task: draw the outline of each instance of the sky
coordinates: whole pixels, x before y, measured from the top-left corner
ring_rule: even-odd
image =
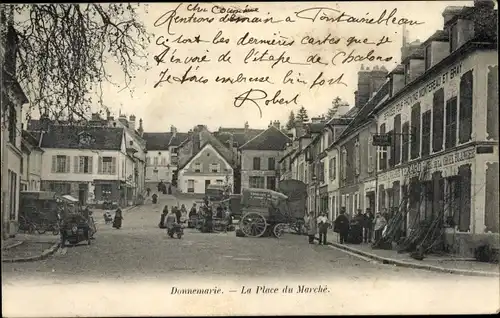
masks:
[[[211,130],[216,130],[220,127],[244,127],[245,121],[253,128],[266,128],[271,120],[278,120],[284,125],[291,110],[295,112],[303,105],[311,118],[325,113],[336,96],[353,106],[357,83],[357,73],[361,66],[372,68],[383,66],[391,71],[400,61],[400,51],[403,27],[399,25],[352,23],[329,21],[321,16],[337,17],[342,11],[351,16],[377,18],[387,9],[386,16],[396,9],[394,17],[407,19],[420,23],[406,26],[410,42],[418,39],[423,42],[437,30],[443,28],[442,12],[448,6],[472,6],[474,1],[390,1],[384,2],[373,1],[369,2],[297,2],[219,3],[200,3],[198,12],[188,11],[188,4],[164,3],[149,4],[148,13],[141,12],[141,17],[148,31],[155,34],[148,49],[151,70],[139,72],[133,84],[134,94],[112,86],[105,87],[105,102],[116,116],[119,112],[143,119],[143,129],[148,132],[168,131],[172,124],[179,131],[186,131],[201,123]],[[226,14],[212,14],[212,8],[216,6],[227,8],[232,7],[245,8],[246,5],[259,11],[242,14],[249,17],[272,17],[276,20],[284,20],[288,17],[295,22],[265,23],[221,23],[217,20]],[[207,83],[186,82],[181,84],[173,80],[156,85],[160,80],[162,71],[180,78],[191,65],[195,75],[208,79]],[[282,39],[295,42],[290,46],[257,44],[237,45],[237,41],[248,32],[250,37],[260,39]],[[364,56],[373,49],[373,55],[393,58],[386,62],[365,60],[360,62],[342,63],[342,55],[353,51]],[[271,68],[273,62],[265,61],[243,63],[245,57],[252,49],[261,53],[266,50],[277,59],[282,53],[284,62],[279,62]],[[178,17],[188,17],[194,13],[197,18],[216,18],[212,23],[171,23],[169,28],[167,18],[175,13]],[[216,77],[229,76],[236,78],[239,73],[248,78],[259,77],[264,82],[225,84],[215,82]],[[335,38],[340,38],[339,43],[317,45],[301,44],[304,37],[323,39],[329,34]],[[212,62],[190,63],[169,63],[170,55],[175,49],[175,56],[182,60],[189,56],[201,58],[205,55]],[[290,70],[309,84],[283,84],[283,79]],[[282,104],[258,100],[265,92],[270,100],[280,89],[280,96],[273,101],[282,98],[290,104]],[[356,43],[347,46],[347,42],[352,36],[361,41],[378,43],[385,36],[390,42],[379,45]],[[220,30],[229,43],[212,44],[212,40]],[[194,39],[198,35],[201,43],[173,43],[181,34],[183,39]],[[239,107],[235,107],[235,98],[249,91],[248,99],[243,101]],[[170,49],[162,60],[166,63],[157,64],[154,58],[164,51],[168,45]],[[231,62],[217,62],[218,57],[230,50]],[[321,73],[324,85],[310,86]],[[259,108],[251,100],[256,98]],[[328,79],[333,79],[332,85],[328,85]],[[314,14],[319,12],[313,22]]]

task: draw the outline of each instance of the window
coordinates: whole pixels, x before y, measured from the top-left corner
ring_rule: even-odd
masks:
[[[432,45],[432,41],[431,44],[427,45],[425,48],[425,70],[428,70],[431,66],[431,59]]]
[[[409,122],[405,122],[402,126],[402,145],[401,158],[401,162],[404,163],[408,161],[409,149],[410,137],[409,132],[410,134],[409,126]]]
[[[457,97],[453,97],[446,102],[446,128],[445,149],[453,148],[456,144],[457,118]]]
[[[392,153],[394,157],[393,162],[395,166],[401,162],[401,114],[399,114],[394,117],[393,124],[394,133],[395,133],[393,137],[393,145],[394,151],[393,149]]]
[[[342,165],[341,166],[342,179],[345,180],[347,175],[346,170],[347,172],[347,151],[345,147],[342,147],[341,154]]]
[[[223,180],[219,179],[217,179],[216,182],[217,185],[223,185]]]
[[[121,163],[121,174],[124,179],[126,176],[125,165],[125,163],[124,159]]]
[[[52,161],[53,172],[60,173],[66,173],[70,172],[69,168],[69,157],[64,155],[56,155],[58,156],[53,156],[53,163]]]
[[[264,177],[260,176],[252,176],[250,177],[249,178],[249,184],[251,188],[264,188]]]
[[[333,177],[333,162],[334,158],[330,158],[329,160],[328,173],[329,179],[331,180],[335,179]]]
[[[212,163],[211,165],[210,163],[210,172],[215,173],[219,173],[220,171],[220,164],[216,163]]]
[[[253,170],[260,170],[260,165],[261,161],[260,157],[254,157],[253,160]]]
[[[325,180],[325,173],[324,162],[319,162],[318,165],[318,174],[319,180],[322,184]]]
[[[356,175],[359,175],[360,173],[360,165],[361,167],[360,158],[359,140],[356,140],[355,142],[354,151],[355,171]]]
[[[385,170],[387,167],[387,147],[383,146],[385,147],[378,147],[379,157],[379,170]],[[382,135],[386,133],[385,128],[385,124],[381,124],[379,130],[379,134]]]
[[[147,165],[151,165],[151,158],[149,157],[146,158],[146,163]]]
[[[460,202],[461,190],[460,183],[461,185],[461,180],[460,176],[454,176],[446,179],[448,184],[446,197],[447,201],[447,209],[444,211],[447,211],[447,217],[450,218],[449,221],[453,221],[453,225],[455,226],[459,224],[460,210]],[[448,225],[451,226],[450,222],[448,222]]]
[[[450,53],[451,53],[457,49],[458,43],[458,33],[457,22],[450,27],[449,39],[450,45]]]
[[[415,159],[419,157],[420,155],[420,124],[421,126],[420,119],[420,103],[416,103],[412,108],[411,113],[411,128],[412,132],[411,139],[411,159]]]
[[[391,142],[391,146],[389,147],[388,156],[388,167],[389,169],[393,167],[394,165],[394,144],[395,140],[394,135],[394,131],[392,130],[388,132],[387,133],[388,136],[389,134]]]
[[[50,185],[50,189],[51,191],[61,195],[70,194],[71,190],[71,184],[62,182],[59,182],[55,183],[51,183]],[[111,185],[110,188],[111,190]]]
[[[274,190],[272,191],[276,190],[276,178],[273,176],[268,176],[267,179],[266,186],[267,184],[267,189]]]
[[[337,179],[336,178],[337,162],[336,157],[333,158],[332,166],[332,170],[333,172],[332,171],[333,180]]]
[[[275,170],[275,158],[268,158],[268,170]]]
[[[194,185],[195,181],[191,179],[189,180],[188,181],[187,192],[190,193],[194,193]]]
[[[8,116],[9,116],[8,120],[9,130],[8,129],[9,137],[9,142],[14,146],[16,146],[17,126],[17,112],[14,105],[13,104],[9,104],[9,112]]]
[[[116,158],[107,156],[108,157],[100,157],[99,166],[99,173],[104,174],[116,174]]]
[[[201,173],[202,171],[202,167],[201,163],[195,163],[194,166],[194,172]]]
[[[161,159],[161,165],[164,165],[162,166],[166,165],[166,158],[162,156]]]
[[[422,156],[425,156],[430,154],[431,134],[431,120],[432,112],[433,111],[429,110],[422,114]]]
[[[473,76],[472,69],[466,73],[462,75],[460,82],[460,93],[459,126],[459,143],[461,144],[467,142],[471,140],[472,128],[473,104]]]
[[[153,159],[153,162],[155,166],[158,166],[158,157],[155,156]]]
[[[433,124],[432,122],[433,127],[432,132],[433,136],[432,140],[433,146],[433,152],[437,152],[442,150],[443,144],[444,120],[444,92],[443,87],[434,93],[433,100]]]
[[[75,173],[86,173],[91,174],[92,172],[92,164],[93,158],[89,156],[76,156],[75,159],[75,163],[74,167]]]

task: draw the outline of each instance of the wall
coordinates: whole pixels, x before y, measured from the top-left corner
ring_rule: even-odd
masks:
[[[44,148],[44,152],[42,162],[41,176],[42,180],[65,181],[75,181],[90,182],[95,179],[106,180],[125,180],[122,174],[122,166],[121,162],[124,160],[126,155],[122,152],[118,151],[97,151],[73,149]],[[52,155],[66,155],[71,157],[70,162],[70,173],[55,173],[51,172],[52,168]],[[98,156],[107,156],[116,157],[116,174],[98,174]],[[74,173],[74,156],[91,156],[93,159],[93,164],[92,173]]]
[[[205,193],[205,181],[210,180],[212,184],[216,184],[216,180],[223,180],[224,184],[234,185],[233,174],[233,169],[217,152],[210,144],[207,144],[188,164],[179,171],[178,184],[180,190],[186,194],[188,191],[188,180],[194,180],[195,193]],[[219,164],[219,173],[210,172],[209,168],[211,163],[215,164]],[[201,172],[195,172],[195,163],[201,163]]]
[[[275,158],[276,168],[278,168],[278,162],[281,158],[282,154],[282,151],[260,150],[244,150],[241,155],[242,161],[242,166],[241,170],[242,176],[242,188],[249,188],[249,176],[262,176],[264,177],[271,176],[276,176],[276,170],[268,170],[268,158]],[[261,170],[253,170],[253,157],[257,157],[261,158],[261,164],[260,166]],[[267,182],[266,177],[263,185],[267,188]]]
[[[167,182],[171,182],[172,176],[173,167],[171,165],[171,155],[170,151],[164,150],[149,150],[147,154],[147,161],[148,163],[146,167],[146,182],[152,182],[157,183],[161,181]],[[158,158],[157,160],[158,164],[155,164],[154,157]],[[157,172],[153,171],[157,170]]]

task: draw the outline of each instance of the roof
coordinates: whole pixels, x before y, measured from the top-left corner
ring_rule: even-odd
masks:
[[[308,123],[304,126],[306,126],[309,133],[321,133],[326,124],[326,122],[323,122],[319,123]]]
[[[22,133],[22,138],[32,146],[38,148],[40,137],[41,133],[37,132],[32,132],[32,133],[25,130],[23,130]]]
[[[146,148],[148,151],[151,150],[168,150],[169,148],[169,143],[172,136],[172,134],[168,132],[169,133],[150,133],[144,132],[143,136],[142,137],[146,142]]]
[[[429,43],[433,41],[443,42],[447,42],[449,41],[449,37],[448,32],[447,32],[443,30],[438,30],[426,40],[423,43],[423,45],[427,45]]]
[[[224,144],[227,144],[232,135],[233,141],[237,147],[241,146],[264,131],[264,130],[260,129],[256,129],[234,128],[219,128],[219,131],[212,133],[216,138]]]
[[[183,133],[175,132],[177,133],[173,134],[172,135],[169,142],[169,146],[174,146],[178,147],[181,143],[188,139],[189,135],[188,133]]]
[[[285,150],[286,144],[291,142],[291,139],[287,136],[281,131],[275,127],[271,125],[269,128],[253,138],[239,148],[241,150]]]
[[[211,141],[207,141],[207,142],[202,145],[204,146],[201,146],[199,151],[191,155],[192,156],[188,159],[178,167],[178,171],[182,170],[185,167],[200,153],[209,145],[212,146],[212,147],[221,158],[228,163],[228,165],[232,166],[231,162],[229,161],[228,160]]]
[[[350,124],[353,119],[354,118],[346,117],[342,117],[338,118],[331,118],[327,123],[328,126],[339,125],[346,125]]]
[[[356,130],[360,126],[366,122],[370,117],[371,112],[383,101],[385,97],[389,95],[390,81],[386,81],[371,99],[362,107],[360,109],[357,115],[342,133],[340,137],[336,141],[334,144],[341,140],[345,138]]]
[[[388,77],[392,74],[404,74],[405,72],[405,68],[403,64],[398,64],[393,70],[388,73]]]
[[[124,128],[94,127],[51,125],[49,131],[44,134],[41,145],[42,148],[55,148],[78,149],[118,150],[121,149],[124,132]],[[78,137],[82,134],[86,134],[91,138],[91,142],[87,143],[81,143]]]
[[[291,150],[283,155],[283,157],[278,161],[279,163],[283,162],[286,158],[292,155],[297,152],[297,149],[295,148]]]

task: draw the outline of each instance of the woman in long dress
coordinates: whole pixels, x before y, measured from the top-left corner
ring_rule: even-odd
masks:
[[[171,236],[173,235],[173,232],[175,225],[177,222],[175,213],[172,211],[173,209],[170,211],[169,211],[166,217],[165,222],[165,227],[166,225],[168,235]]]
[[[119,207],[115,212],[115,214],[113,223],[113,227],[117,229],[120,229],[122,225],[123,216],[122,215],[122,211]]]
[[[314,239],[317,232],[317,223],[316,218],[315,218],[313,213],[311,212],[310,212],[305,221],[306,221],[307,232],[309,240],[309,244],[314,244]]]

